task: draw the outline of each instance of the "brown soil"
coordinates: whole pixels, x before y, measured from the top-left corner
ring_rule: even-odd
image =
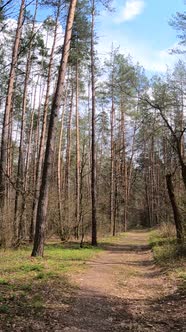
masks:
[[[148,246],[148,233],[144,232],[131,232],[125,237],[121,237],[115,244],[106,246],[107,251],[103,253],[96,259],[88,262],[89,269],[83,274],[73,278],[79,286],[80,290],[76,296],[74,304],[65,319],[67,327],[61,331],[79,332],[130,331],[141,332],[150,331],[167,332],[186,331],[186,325],[184,319],[186,316],[186,303],[184,294],[179,291],[176,283],[171,280],[154,264],[151,251]]]
[[[104,331],[109,332],[144,332],[148,331],[165,332],[169,332],[186,331],[186,326],[184,318],[186,317],[186,302],[185,297],[179,286],[178,281],[172,280],[170,277],[154,264],[151,251],[148,245],[148,232],[130,232],[126,236],[122,236],[117,239],[116,243],[105,245],[105,251],[100,253],[95,259],[87,262],[87,269],[83,272],[70,276],[71,284],[76,284],[78,288],[72,288],[67,281],[66,286],[59,283],[46,285],[46,289],[42,289],[43,295],[46,304],[45,309],[36,315],[26,312],[21,315],[19,314],[16,319],[5,325],[0,331],[16,331],[71,332],[100,332]]]

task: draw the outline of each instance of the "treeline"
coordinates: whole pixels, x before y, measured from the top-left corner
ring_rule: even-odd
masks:
[[[64,241],[72,236],[83,241],[85,236],[92,235],[92,244],[97,245],[97,234],[115,233],[133,227],[152,227],[165,222],[174,223],[178,241],[184,243],[186,170],[185,153],[185,109],[186,67],[184,62],[180,61],[163,76],[155,76],[149,80],[141,66],[133,63],[132,59],[112,47],[109,56],[101,66],[98,55],[95,50],[95,20],[97,4],[83,0],[78,2],[50,1],[32,1],[31,3],[21,0],[19,9],[16,1],[3,1],[0,7],[0,35],[1,39],[0,62],[1,155],[0,160],[0,245],[17,247],[25,241],[34,242],[33,255],[43,255],[44,238],[55,235]],[[41,23],[37,21],[39,12],[49,8],[51,15]],[[20,11],[17,20],[13,22],[11,14],[13,10]],[[179,16],[173,22],[178,29]]]

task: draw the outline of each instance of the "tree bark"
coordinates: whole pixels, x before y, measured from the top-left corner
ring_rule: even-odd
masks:
[[[111,169],[110,173],[110,219],[111,233],[114,237],[115,235],[115,230],[116,232],[115,223],[115,176],[114,172],[115,160],[115,149],[114,134],[115,118],[115,114],[114,95],[114,56],[113,54],[112,73],[112,101],[110,118],[111,134],[111,149],[110,156],[111,160],[110,161],[110,165]]]
[[[25,122],[26,111],[27,105],[27,100],[28,86],[30,75],[32,60],[31,58],[32,54],[32,44],[35,27],[35,23],[38,5],[38,0],[36,0],[35,10],[32,27],[31,34],[31,41],[29,47],[27,58],[25,73],[23,96],[22,109],[21,124],[20,141],[19,148],[18,167],[17,171],[16,190],[15,204],[14,213],[14,243],[16,246],[20,244],[21,238],[23,237],[24,221],[24,213],[26,206],[26,183],[24,183],[25,168],[25,164],[24,155],[25,154],[24,147]],[[22,200],[20,209],[20,217],[18,212],[19,208],[19,203],[20,191],[22,196]],[[18,234],[17,232],[18,229]]]
[[[37,215],[36,224],[36,229],[34,241],[34,245],[32,253],[32,256],[43,256],[44,246],[44,237],[46,221],[47,214],[48,200],[48,194],[51,175],[52,161],[54,156],[54,152],[55,134],[58,112],[60,108],[63,94],[64,90],[64,86],[65,76],[68,59],[70,47],[70,43],[74,18],[75,11],[77,0],[71,0],[70,4],[65,33],[63,50],[61,60],[59,71],[58,79],[55,93],[52,104],[48,133],[44,164],[43,169],[42,180],[39,198]]]
[[[67,96],[67,92],[68,88],[66,88],[66,93],[64,102],[63,109],[61,117],[61,123],[59,139],[58,153],[57,170],[57,181],[58,197],[58,201],[59,219],[59,232],[61,240],[65,240],[64,235],[64,224],[62,212],[62,174],[61,176],[62,170],[62,155],[61,157],[62,149],[63,132],[64,124],[64,117],[66,104]]]
[[[10,115],[12,104],[12,99],[14,88],[15,75],[16,67],[18,59],[18,54],[22,30],[23,20],[24,18],[25,0],[22,0],[20,9],[15,38],[12,55],[12,59],[9,78],[7,94],[3,123],[2,135],[1,140],[1,145],[0,168],[0,207],[2,216],[1,217],[1,223],[0,223],[2,242],[7,241],[3,238],[5,233],[4,231],[5,215],[6,193],[6,181],[7,167],[8,145],[9,131],[10,119]]]
[[[74,95],[74,91],[73,82],[72,84],[72,88],[70,102],[69,114],[68,118],[67,139],[66,155],[65,174],[65,198],[65,224],[65,237],[69,235],[70,225],[70,179],[71,159],[71,139],[72,121],[73,103]]]
[[[36,167],[36,180],[34,196],[32,212],[30,231],[30,241],[33,241],[34,238],[35,228],[37,213],[39,197],[40,187],[41,185],[42,169],[44,157],[44,152],[46,135],[47,125],[47,119],[49,104],[49,98],[51,86],[52,69],[53,65],[54,57],[55,45],[56,47],[57,33],[58,23],[60,12],[60,8],[61,2],[59,2],[58,9],[56,17],[56,23],[54,31],[54,35],[52,47],[50,55],[49,67],[48,71],[47,84],[45,100],[43,114],[42,126],[41,135],[39,146],[39,152],[38,159]]]
[[[91,164],[91,189],[92,209],[92,244],[93,246],[97,246],[97,230],[96,209],[96,153],[95,144],[96,146],[95,137],[95,74],[94,43],[94,31],[95,11],[95,4],[94,0],[92,0],[92,12],[91,33],[91,73],[92,93],[92,140],[91,153],[92,151],[91,159],[92,163]]]
[[[80,142],[79,123],[79,71],[78,61],[77,59],[76,68],[76,235],[77,239],[79,235],[80,213]]]
[[[177,204],[176,199],[174,192],[174,189],[172,181],[172,176],[171,174],[167,174],[166,177],[167,188],[173,212],[175,225],[176,228],[177,240],[178,243],[183,244],[184,242],[184,235],[182,221],[181,215]]]

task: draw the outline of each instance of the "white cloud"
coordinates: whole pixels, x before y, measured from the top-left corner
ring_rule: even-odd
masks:
[[[143,66],[148,72],[155,73],[166,73],[167,67],[173,67],[180,57],[180,55],[170,55],[169,50],[176,45],[170,45],[170,47],[166,49],[154,49],[148,45],[149,44],[140,40],[139,41],[130,39],[125,36],[121,36],[118,32],[114,32],[109,37],[102,37],[99,44],[97,46],[98,51],[102,58],[108,57],[111,50],[111,40],[113,41],[114,47],[120,46],[119,52],[126,55],[130,54],[135,62],[139,62],[139,64]]]
[[[127,0],[124,6],[124,8],[121,8],[119,16],[116,18],[116,22],[119,23],[131,20],[142,13],[145,6],[145,4],[144,0]]]

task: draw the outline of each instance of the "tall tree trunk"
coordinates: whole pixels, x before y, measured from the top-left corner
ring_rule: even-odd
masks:
[[[184,234],[182,220],[180,212],[177,204],[172,181],[172,176],[171,174],[167,174],[166,176],[167,188],[173,212],[175,225],[176,229],[177,237],[178,244],[179,243],[183,244],[184,242]]]
[[[52,104],[48,133],[44,164],[43,169],[42,180],[39,198],[37,215],[36,224],[36,229],[34,241],[34,245],[32,253],[32,256],[43,256],[44,246],[44,237],[46,221],[47,214],[48,198],[48,194],[51,174],[51,170],[53,157],[55,138],[55,132],[58,113],[59,109],[60,109],[64,88],[65,75],[70,47],[70,43],[76,5],[77,0],[71,0],[70,4],[65,33],[63,50],[61,60],[59,71],[58,80],[55,93]]]
[[[62,155],[61,157],[62,152],[62,148],[63,132],[64,122],[64,118],[66,103],[67,99],[68,87],[66,87],[66,93],[64,102],[63,109],[61,117],[61,123],[59,139],[58,153],[57,170],[57,181],[58,197],[58,201],[59,219],[59,232],[61,240],[65,240],[64,235],[64,224],[62,212],[62,174]]]
[[[72,124],[72,120],[73,102],[74,92],[73,81],[72,83],[72,87],[70,104],[67,131],[67,140],[66,155],[65,174],[65,199],[65,228],[66,236],[69,235],[70,221],[70,178],[71,158],[71,136]]]
[[[26,155],[25,173],[25,188],[27,188],[28,182],[29,171],[30,161],[31,148],[32,142],[33,131],[34,119],[36,103],[36,96],[38,87],[39,79],[39,75],[36,83],[35,90],[33,93],[33,105],[31,115],[30,124],[28,142],[27,150]]]
[[[15,38],[12,55],[12,59],[9,78],[7,94],[3,123],[3,126],[1,140],[1,145],[0,168],[0,204],[1,214],[0,229],[2,238],[2,242],[7,241],[4,239],[5,215],[6,191],[6,182],[7,166],[8,144],[9,129],[10,121],[10,113],[12,105],[12,99],[14,87],[15,75],[16,67],[18,59],[18,52],[19,48],[23,22],[24,16],[25,4],[25,0],[22,0],[20,9]]]
[[[47,82],[46,94],[45,99],[43,114],[42,125],[41,135],[39,147],[39,152],[38,159],[36,167],[36,180],[34,197],[33,204],[31,221],[30,230],[30,240],[31,242],[34,238],[35,228],[37,213],[39,197],[40,187],[41,185],[42,169],[44,157],[45,142],[47,126],[47,119],[49,103],[50,92],[51,86],[52,70],[54,59],[54,55],[57,37],[57,33],[59,18],[61,5],[61,1],[59,1],[57,14],[56,17],[56,25],[55,25],[53,41],[50,57],[48,73]]]
[[[95,88],[95,68],[94,41],[94,34],[95,8],[95,4],[94,0],[92,0],[92,12],[91,33],[91,73],[92,93],[92,145],[91,150],[92,154],[91,159],[92,159],[91,168],[91,188],[92,208],[92,245],[95,246],[97,245],[97,230],[96,209],[96,152],[95,147],[96,143],[95,136]]]
[[[80,142],[79,123],[79,71],[78,73],[79,69],[78,61],[77,59],[76,68],[76,235],[77,239],[79,235],[80,213]]]
[[[111,134],[111,150],[110,159],[111,157],[110,164],[111,169],[110,172],[110,217],[111,233],[114,237],[115,235],[115,230],[116,232],[115,223],[115,203],[114,205],[115,199],[115,176],[114,172],[115,158],[115,147],[114,136],[115,118],[115,114],[114,95],[114,67],[113,65],[112,72],[112,101],[110,118]]]
[[[121,175],[123,190],[124,209],[123,214],[124,214],[123,219],[124,230],[126,233],[127,229],[127,218],[128,202],[127,198],[128,190],[128,171],[126,153],[126,137],[125,118],[125,112],[124,108],[123,101],[121,101],[121,124],[120,128],[121,142],[121,146],[120,148],[122,152],[121,158],[122,162],[121,167]]]
[[[155,201],[154,194],[154,188],[155,182],[154,180],[155,172],[154,168],[155,170],[154,151],[154,137],[152,132],[151,140],[151,144],[149,153],[150,167],[149,173],[150,185],[150,198],[151,198],[150,202],[151,208],[150,206],[151,214],[151,226],[154,226],[154,217],[155,213],[154,208]],[[153,133],[154,131],[154,125],[153,127]]]
[[[17,172],[16,191],[15,203],[14,216],[14,221],[15,225],[14,228],[16,232],[14,234],[14,242],[16,245],[20,244],[21,238],[23,237],[24,221],[24,215],[26,200],[26,189],[24,181],[25,169],[25,162],[24,157],[25,153],[24,148],[25,121],[26,110],[27,104],[27,98],[29,78],[30,78],[32,50],[32,44],[35,28],[35,23],[38,5],[38,0],[36,0],[34,18],[33,16],[33,21],[31,33],[31,41],[29,47],[27,58],[25,74],[24,86],[23,97],[22,110],[21,123],[20,142],[19,147],[18,168]],[[20,208],[20,216],[18,219],[19,205],[19,201],[20,191],[22,196],[22,200]],[[18,229],[18,234],[16,233]]]

